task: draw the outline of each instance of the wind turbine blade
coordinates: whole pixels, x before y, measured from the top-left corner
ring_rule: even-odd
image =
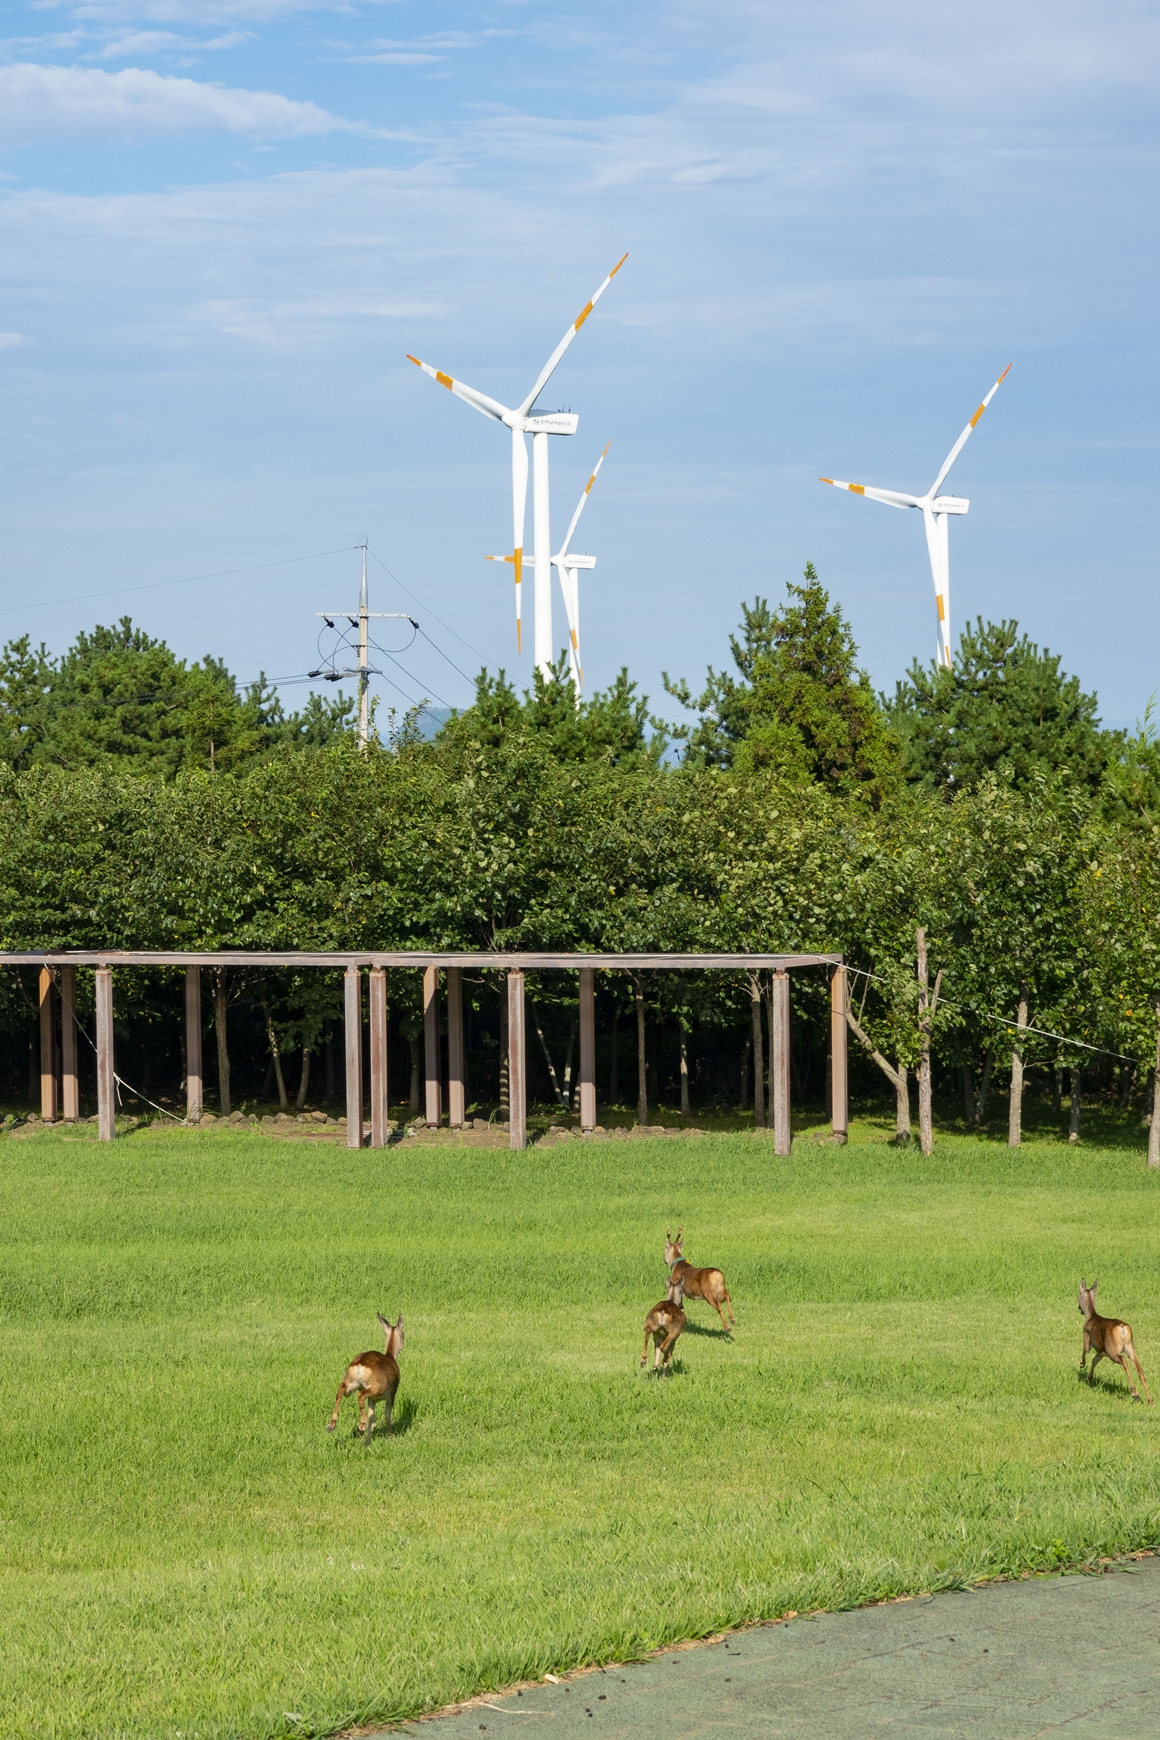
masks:
[[[487,417],[500,421],[511,414],[507,407],[413,356],[407,352],[407,359],[411,361],[423,372]]]
[[[519,407],[519,413],[526,415],[542,390],[577,333],[593,310],[594,306],[628,257],[627,253],[615,265],[574,321],[543,368],[533,388]]]
[[[595,465],[594,470],[585,486],[573,515],[561,548],[561,553],[566,555],[569,549],[571,540],[588,498],[605,457],[611,446],[610,441],[606,446]]]
[[[920,498],[907,494],[823,477],[818,480],[840,489],[898,508],[912,508],[920,506]]]
[[[522,565],[517,552],[509,555],[488,555],[483,559],[513,564],[515,575],[515,590],[517,641],[517,651],[522,653]]]
[[[946,459],[929,492],[931,498],[936,495],[971,433],[987,408],[991,400],[1013,365],[1008,365],[976,410]]]
[[[523,430],[512,429],[513,541],[513,556],[517,597],[522,584],[522,564],[528,476],[528,462],[526,442]]]

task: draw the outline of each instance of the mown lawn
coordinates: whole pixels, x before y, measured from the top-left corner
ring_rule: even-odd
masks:
[[[1137,1151],[942,1140],[931,1161],[869,1141],[840,1150],[803,1139],[779,1162],[764,1137],[723,1136],[560,1147],[551,1153],[434,1149],[360,1153],[222,1133],[137,1133],[108,1148],[54,1134],[0,1142],[0,1732],[6,1739],[308,1735],[429,1708],[471,1691],[755,1619],[1086,1559],[1160,1541],[1159,1410],[1131,1402],[1122,1376],[1105,1363],[1094,1389],[1078,1382],[1077,1278],[1099,1273],[1103,1308],[1130,1318],[1148,1379],[1160,1384],[1160,1184]],[[724,1340],[708,1307],[695,1304],[671,1381],[639,1375],[643,1314],[663,1294],[663,1231],[680,1222],[691,1260],[724,1267],[738,1312],[736,1338]],[[407,1314],[397,1435],[362,1448],[350,1409],[333,1439],[323,1429],[345,1361],[376,1342],[374,1309]]]

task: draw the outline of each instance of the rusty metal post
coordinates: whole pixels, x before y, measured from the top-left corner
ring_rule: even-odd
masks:
[[[79,1086],[77,1056],[76,995],[76,966],[63,965],[60,970],[61,1034],[61,1062],[62,1118],[68,1122],[75,1122],[79,1117]]]
[[[834,968],[831,983],[831,1119],[833,1140],[844,1144],[848,1138],[848,1084],[846,1008],[848,992],[847,973],[843,963]]]
[[[370,1051],[370,1119],[371,1127],[370,1144],[373,1149],[387,1146],[388,1128],[388,1065],[386,976],[383,967],[372,967],[369,978]]]
[[[782,969],[775,972],[773,979],[771,1047],[772,1051],[774,1151],[777,1156],[788,1156],[791,1146],[790,1090],[790,1005],[788,972]]]
[[[446,988],[448,1039],[448,1109],[449,1125],[453,1128],[461,1128],[465,1121],[464,1038],[462,988],[462,968],[450,966],[447,970]]]
[[[431,966],[424,969],[423,992],[425,1054],[425,1117],[429,1125],[440,1126],[442,1117],[442,1105],[440,1075],[440,1044],[438,999],[439,995],[439,968]]]
[[[525,979],[524,973],[520,969],[510,969],[508,975],[507,989],[508,1003],[509,1089],[510,1109],[510,1133],[509,1148],[514,1149],[525,1149],[527,1144],[526,1111]]]
[[[95,973],[98,1124],[99,1140],[112,1141],[115,1135],[115,1091],[112,970],[107,967],[98,966]]]
[[[580,1046],[579,1064],[580,1118],[582,1130],[591,1131],[596,1123],[594,969],[582,967],[579,972],[579,1012]]]
[[[185,982],[186,1069],[187,1122],[195,1124],[200,1122],[203,1109],[202,1009],[201,994],[201,968],[197,966],[186,967]]]
[[[41,1118],[48,1122],[55,1122],[57,1114],[56,1045],[55,1032],[55,983],[53,970],[47,966],[42,966],[39,978],[39,1017]]]
[[[344,988],[344,1015],[347,1148],[361,1148],[363,1139],[362,1013],[362,995],[361,970],[352,962],[346,969]]]

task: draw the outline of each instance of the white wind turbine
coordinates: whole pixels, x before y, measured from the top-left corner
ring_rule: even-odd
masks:
[[[533,434],[533,525],[535,590],[534,651],[536,667],[546,676],[551,668],[553,653],[548,442],[549,435],[573,435],[578,425],[578,415],[564,412],[541,414],[533,412],[536,399],[606,288],[627,258],[627,252],[608,274],[563,337],[538,376],[533,387],[519,406],[510,408],[408,354],[408,360],[482,414],[507,426],[512,436],[513,554],[500,559],[513,563],[516,597],[517,646],[522,650],[522,570],[528,467],[525,433]]]
[[[822,482],[900,509],[913,508],[922,512],[936,599],[939,629],[938,662],[948,668],[952,665],[949,595],[949,560],[948,515],[966,515],[970,502],[965,498],[938,495],[939,491],[967,440],[1012,366],[1008,365],[980,404],[948,455],[930,489],[922,497],[821,477]]]
[[[559,552],[550,559],[558,572],[570,633],[569,657],[572,678],[577,694],[583,686],[583,674],[581,660],[579,634],[579,601],[578,570],[595,568],[596,557],[570,551],[571,540],[602,464],[611,445],[610,441],[603,450],[581,495]]]

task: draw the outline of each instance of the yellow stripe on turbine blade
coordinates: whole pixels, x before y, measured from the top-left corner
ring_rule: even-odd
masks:
[[[575,321],[573,330],[578,331],[584,323],[592,311],[594,305],[591,299],[585,306]]]
[[[826,484],[833,486],[836,480],[824,477],[819,478],[819,480]]]
[[[847,488],[849,492],[865,496],[865,486],[854,484],[847,484]]]
[[[970,420],[969,426],[972,430],[981,418],[986,408],[986,404],[982,403],[978,408]]]
[[[409,353],[405,353],[408,361],[409,360],[417,366],[421,368],[424,366],[421,361],[421,360]]]
[[[943,598],[941,594],[936,594],[936,599],[937,611],[940,623],[945,622],[945,611]]]
[[[1002,384],[1002,382],[1010,371],[1013,364],[1009,364],[1000,376],[996,385]]]
[[[436,381],[449,390],[453,389],[454,383],[453,378],[440,371],[436,371],[435,376]]]
[[[510,559],[514,564],[514,577],[517,588],[521,586],[522,582],[522,546],[515,548],[513,555]]]
[[[609,278],[614,277],[628,257],[628,252],[626,252],[612,269],[609,274]]]
[[[573,649],[578,653],[578,639],[576,633],[570,630],[570,637]]]

